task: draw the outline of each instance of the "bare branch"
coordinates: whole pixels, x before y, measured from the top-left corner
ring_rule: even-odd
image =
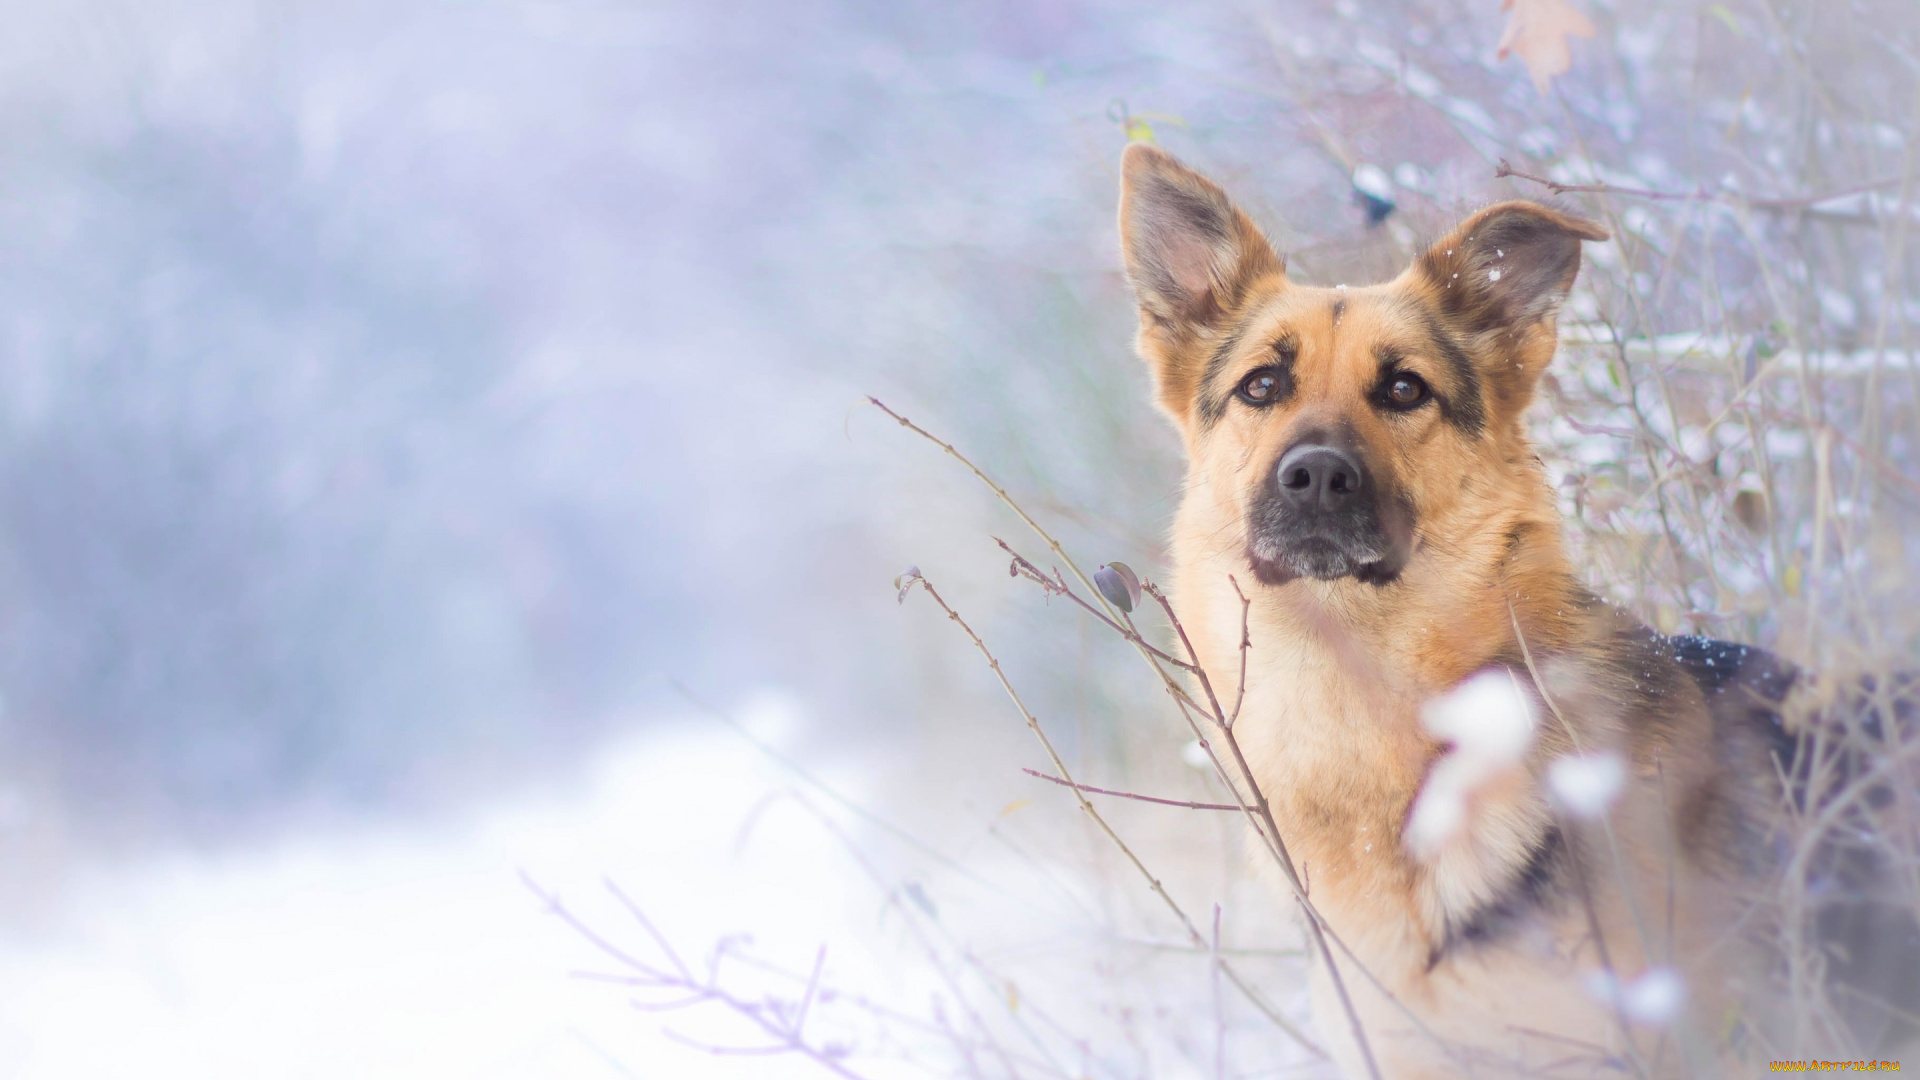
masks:
[[[1039,740],[1058,773],[1074,791],[1080,807],[1146,881],[1153,892],[1175,916],[1196,946],[1206,947],[1206,938],[1160,881],[1099,813],[1077,784],[1036,717],[1026,705],[985,642],[919,571],[913,571],[904,581],[906,587],[918,585],[965,634],[983,657],[1029,728]],[[1315,1042],[1269,1007],[1238,974],[1225,968],[1228,979],[1276,1024],[1312,1053],[1325,1057],[1325,1052]]]
[[[1239,813],[1242,809],[1239,805],[1206,803],[1162,798],[1080,784],[1073,781],[1049,775],[1030,768],[1023,768],[1023,772],[1031,776],[1082,792],[1113,796],[1162,805],[1191,809]]]
[[[1241,603],[1241,637],[1239,645],[1239,671],[1234,705],[1232,711],[1225,719],[1222,726],[1230,731],[1239,717],[1245,696],[1249,653],[1251,645],[1249,622],[1251,602],[1242,590],[1234,576],[1229,574],[1228,579]]]
[[[1212,715],[1253,795],[1253,801],[1282,871],[1294,889],[1297,901],[1307,916],[1307,924],[1349,1024],[1349,1028],[1372,1080],[1382,1080],[1362,1023],[1328,945],[1331,929],[1311,903],[1286,847],[1266,797],[1259,787],[1214,692],[1203,669],[1197,675],[1212,707]],[[1166,595],[1155,585],[1143,582],[1143,589],[1159,603],[1195,667],[1199,668],[1199,656]],[[1358,960],[1343,945],[1343,950],[1357,966]]]
[[[1130,623],[1124,625],[1090,604],[1071,589],[1057,572],[1051,577],[1043,573],[1002,539],[995,537],[995,542],[1013,559],[1009,576],[1023,577],[1038,584],[1047,594],[1064,596],[1098,619],[1116,633],[1157,659],[1191,673],[1198,673],[1198,668],[1159,649],[1146,641]]]
[[[1804,209],[1825,202],[1900,186],[1904,181],[1903,177],[1889,177],[1848,188],[1820,194],[1773,198],[1754,198],[1727,191],[1709,191],[1704,188],[1691,192],[1664,191],[1603,183],[1591,184],[1568,184],[1514,169],[1506,159],[1500,159],[1494,172],[1495,179],[1508,178],[1524,180],[1544,186],[1554,194],[1586,193],[1670,201],[1690,201],[1735,203],[1759,209],[1780,210]]]
[[[810,1043],[803,1036],[802,1025],[811,1002],[817,998],[824,950],[817,954],[814,970],[791,1023],[783,1019],[783,1010],[764,1000],[748,1000],[719,985],[717,961],[707,979],[696,978],[654,924],[630,898],[610,881],[605,883],[609,891],[657,945],[674,970],[662,969],[616,946],[579,919],[556,896],[545,891],[524,870],[519,873],[523,884],[541,900],[544,907],[590,944],[636,973],[628,978],[583,972],[581,977],[646,988],[672,991],[676,996],[660,1001],[634,1000],[632,1006],[645,1013],[678,1011],[704,1004],[714,1004],[747,1021],[774,1042],[764,1046],[728,1047],[693,1040],[664,1027],[663,1034],[688,1046],[719,1056],[769,1056],[792,1055],[805,1058],[844,1080],[864,1080],[841,1060],[846,1054],[838,1048]]]

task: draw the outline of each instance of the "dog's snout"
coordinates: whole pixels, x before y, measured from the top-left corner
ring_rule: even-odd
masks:
[[[1298,435],[1278,459],[1249,505],[1249,558],[1261,582],[1274,586],[1301,576],[1326,581],[1349,576],[1380,585],[1396,579],[1410,549],[1411,509],[1392,495],[1392,474],[1374,474],[1367,451],[1345,432],[1306,431]]]
[[[1322,444],[1302,444],[1294,447],[1282,456],[1277,468],[1279,490],[1288,501],[1301,506],[1330,508],[1350,502],[1362,493],[1366,479],[1358,462],[1347,452]]]

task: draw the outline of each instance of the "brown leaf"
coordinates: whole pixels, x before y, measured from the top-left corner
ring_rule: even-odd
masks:
[[[1517,54],[1526,65],[1539,92],[1545,95],[1553,78],[1569,70],[1571,62],[1568,38],[1572,36],[1592,38],[1597,32],[1585,15],[1565,0],[1503,0],[1502,10],[1509,11],[1509,19],[1497,49],[1498,58],[1505,59],[1510,53]]]
[[[1732,512],[1737,521],[1750,532],[1756,535],[1765,534],[1769,524],[1769,517],[1767,503],[1764,495],[1759,491],[1751,489],[1742,489],[1736,493],[1732,502]]]

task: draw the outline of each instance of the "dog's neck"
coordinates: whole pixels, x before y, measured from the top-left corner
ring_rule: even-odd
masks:
[[[1584,636],[1592,613],[1574,598],[1585,596],[1566,553],[1551,492],[1529,450],[1520,443],[1519,464],[1500,489],[1479,491],[1437,519],[1416,523],[1413,555],[1397,579],[1384,585],[1345,578],[1328,581],[1297,579],[1281,586],[1261,586],[1237,548],[1230,544],[1185,545],[1183,537],[1217,537],[1224,507],[1184,504],[1176,537],[1174,599],[1210,675],[1231,690],[1238,671],[1241,609],[1237,588],[1251,601],[1247,616],[1254,659],[1270,649],[1302,666],[1360,683],[1385,686],[1424,698],[1443,692],[1490,663],[1520,664],[1525,653],[1548,653]]]
[[[1222,699],[1238,697],[1242,608],[1234,584],[1246,591],[1247,675],[1237,737],[1296,857],[1334,910],[1405,907],[1415,894],[1415,871],[1399,846],[1400,825],[1441,745],[1420,728],[1420,706],[1480,669],[1497,664],[1519,668],[1541,661],[1588,632],[1591,613],[1566,557],[1549,491],[1539,481],[1502,493],[1500,513],[1427,522],[1401,579],[1387,585],[1305,579],[1277,587],[1258,587],[1229,551],[1180,552],[1174,599],[1205,669]],[[1383,956],[1424,957],[1420,918],[1354,919],[1355,925],[1404,927],[1408,940],[1372,943]]]

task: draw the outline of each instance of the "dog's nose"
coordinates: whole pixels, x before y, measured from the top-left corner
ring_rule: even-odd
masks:
[[[1304,444],[1293,447],[1280,460],[1277,469],[1279,488],[1288,502],[1305,507],[1330,508],[1341,505],[1361,493],[1365,478],[1358,462],[1344,451],[1321,444]]]

